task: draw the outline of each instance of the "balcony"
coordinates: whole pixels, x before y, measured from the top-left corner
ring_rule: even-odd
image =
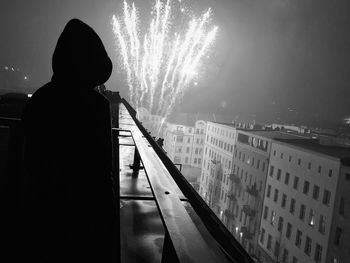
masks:
[[[256,210],[251,208],[249,205],[244,205],[242,209],[242,210],[247,216],[254,217],[256,214]]]
[[[253,239],[254,235],[254,233],[251,233],[247,227],[246,226],[242,226],[241,228],[242,238],[250,240]]]
[[[238,175],[234,174],[230,174],[229,177],[230,175],[230,180],[237,185],[241,185],[241,180]]]
[[[118,212],[119,220],[116,225],[120,226],[117,232],[121,241],[115,248],[115,252],[120,262],[235,262],[253,263],[252,259],[236,240],[174,165],[165,153],[136,118],[136,113],[133,109],[125,100],[117,101],[118,107],[117,125],[113,130],[113,143],[115,156],[114,163],[114,174],[116,185],[117,200],[122,204]],[[23,139],[21,133],[21,121],[17,119],[8,119],[2,118],[0,122],[0,165],[0,169],[2,178],[1,199],[7,203],[3,210],[6,217],[6,224],[8,231],[2,235],[9,245],[8,251],[19,252],[16,228],[25,219],[19,208],[23,195],[17,185],[23,185],[22,168],[22,151]]]
[[[237,203],[237,199],[235,195],[231,190],[227,196],[228,200],[229,198],[231,202],[236,203]]]
[[[259,198],[259,192],[257,188],[255,187],[257,186],[247,186],[246,188],[246,192],[250,195],[257,198],[258,196]]]
[[[232,220],[234,220],[235,216],[234,218],[234,213],[228,209],[225,209],[224,211],[224,215],[228,218]]]

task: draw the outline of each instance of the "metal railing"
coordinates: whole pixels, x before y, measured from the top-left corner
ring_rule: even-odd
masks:
[[[148,132],[136,118],[136,112],[126,100],[122,99],[119,105],[126,108],[135,126],[130,129],[135,142],[135,145],[139,153],[145,170],[156,200],[158,208],[166,229],[166,234],[165,244],[172,246],[172,250],[177,256],[178,262],[223,262],[221,261],[216,261],[224,255],[228,262],[237,262],[244,263],[253,262],[252,258],[232,235],[225,226],[197,192],[194,189]],[[201,242],[198,238],[196,227],[190,219],[180,199],[172,194],[172,190],[171,181],[167,180],[167,176],[171,176],[174,181],[196,213],[201,220],[211,237],[217,243],[220,248],[222,255],[203,255],[210,251],[205,242]],[[151,170],[156,166],[160,168],[152,172],[158,175],[153,178]],[[152,147],[152,152],[149,148],[145,148],[144,141]],[[186,232],[182,231],[186,228]],[[152,160],[149,159],[152,155]]]

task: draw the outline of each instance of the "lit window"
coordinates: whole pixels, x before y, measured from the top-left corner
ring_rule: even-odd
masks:
[[[308,224],[313,227],[315,226],[315,214],[313,210],[314,209],[310,209],[309,216],[309,220]]]

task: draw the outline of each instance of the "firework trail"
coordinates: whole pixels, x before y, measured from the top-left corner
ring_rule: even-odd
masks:
[[[134,4],[131,5],[124,1],[122,17],[117,16],[113,16],[112,21],[113,30],[119,47],[119,51],[123,68],[126,72],[131,102],[136,108],[142,106],[147,108],[153,113],[167,117],[173,110],[176,104],[181,100],[193,81],[198,75],[197,73],[201,63],[202,58],[206,55],[215,39],[217,27],[210,27],[211,11],[210,9],[199,17],[191,18],[188,24],[187,30],[178,32],[174,22],[174,13],[179,13],[178,10],[172,10],[172,4],[171,0],[164,2],[160,0],[155,0],[152,11],[152,18],[147,30],[140,41],[141,31],[139,27],[140,24],[138,16],[138,12]]]

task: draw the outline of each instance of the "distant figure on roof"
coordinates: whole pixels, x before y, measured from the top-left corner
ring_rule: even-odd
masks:
[[[112,185],[112,150],[110,110],[108,99],[93,89],[109,80],[112,70],[112,64],[99,37],[93,29],[78,19],[73,19],[68,22],[58,40],[52,59],[53,75],[51,81],[36,91],[28,103],[23,115],[26,142],[25,153],[26,174],[28,179],[25,208],[25,233],[26,261],[31,262],[110,262],[112,251],[112,236],[116,210]]]

